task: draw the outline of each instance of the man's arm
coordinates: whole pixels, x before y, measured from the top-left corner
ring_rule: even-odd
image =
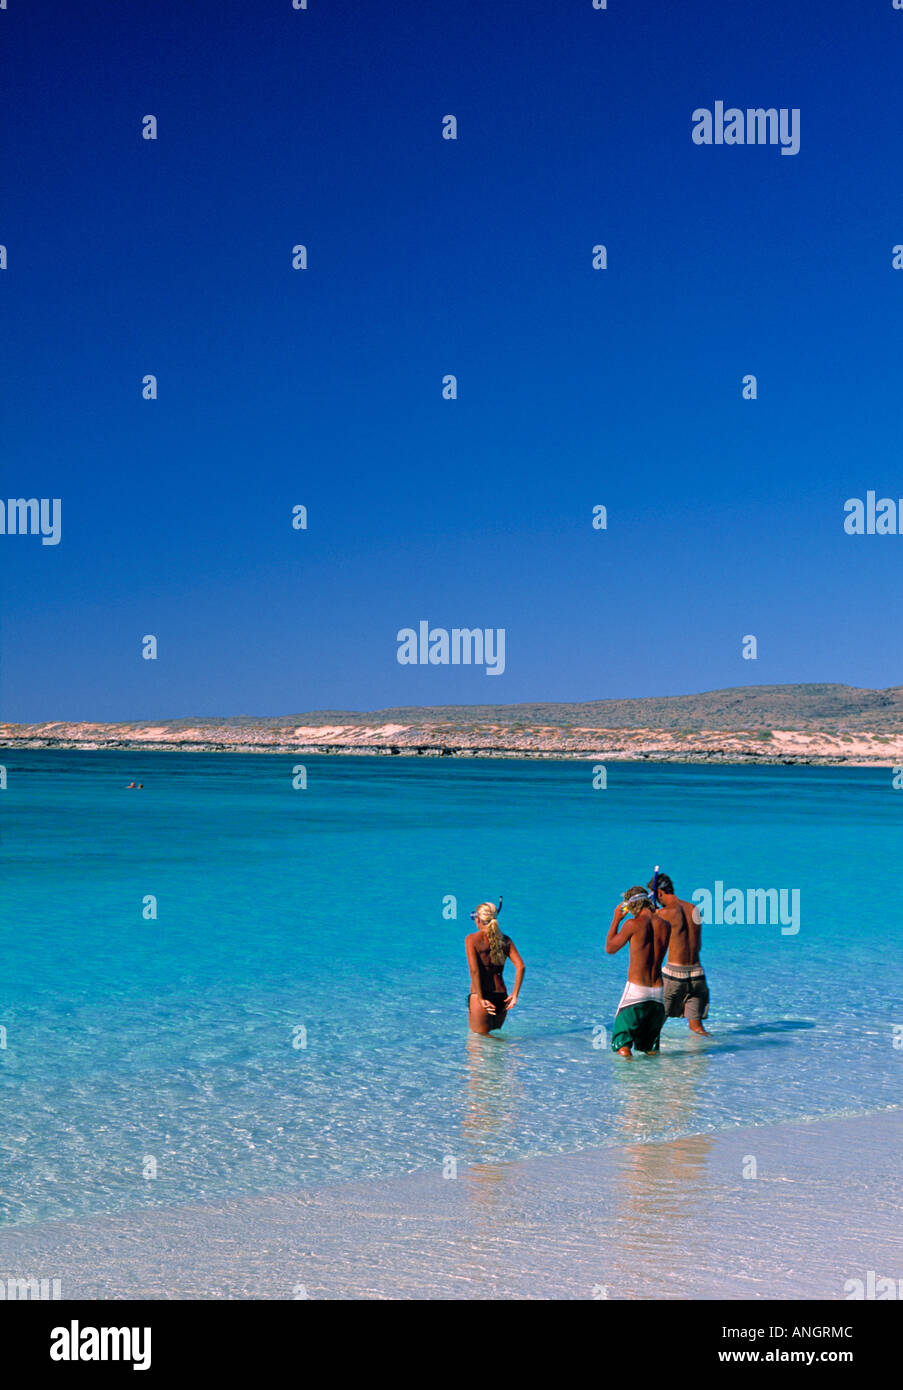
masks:
[[[693,920],[696,927],[696,950],[698,959],[702,949],[701,941],[702,931],[702,919],[700,909],[697,904],[692,904]]]
[[[613,954],[620,950],[630,939],[634,932],[635,922],[632,918],[624,924],[623,929],[619,931],[619,926],[627,915],[627,910],[623,904],[617,904],[605,943],[606,953]]]

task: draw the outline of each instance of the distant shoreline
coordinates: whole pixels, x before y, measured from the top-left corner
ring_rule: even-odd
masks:
[[[287,755],[404,756],[468,758],[598,760],[703,763],[903,767],[903,687],[875,691],[846,685],[742,686],[692,695],[575,702],[389,708],[365,712],[326,710],[279,716],[210,716],[98,722],[61,720],[36,723],[0,723],[0,748],[210,752],[269,752]]]
[[[389,746],[350,742],[337,743],[159,740],[142,739],[101,741],[88,739],[8,739],[0,744],[0,751],[63,751],[144,753],[155,752],[194,754],[200,753],[263,754],[306,757],[314,756],[504,760],[636,762],[715,765],[815,766],[895,768],[903,765],[903,737],[891,749],[863,750],[860,746],[845,752],[836,747],[783,748],[769,752],[732,746],[734,736],[726,736],[722,746],[717,746],[717,735],[709,734],[716,746],[674,748],[603,745],[553,747],[423,743]]]

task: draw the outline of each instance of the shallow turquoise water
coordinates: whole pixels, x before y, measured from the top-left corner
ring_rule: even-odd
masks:
[[[888,770],[609,764],[607,790],[593,790],[591,763],[310,757],[306,791],[291,787],[296,758],[261,754],[5,753],[10,785],[0,795],[4,873],[0,1022],[8,1032],[0,1056],[0,1202],[7,1222],[207,1199],[438,1167],[450,1156],[461,1165],[801,1117],[872,1110],[900,1103],[903,1050],[893,1047],[893,1025],[903,1023],[894,940],[877,941],[882,897],[893,904],[903,807]],[[800,889],[801,930],[784,936],[778,925],[709,926],[702,951],[712,990],[712,1044],[689,1038],[684,1023],[667,1024],[661,1058],[624,1063],[594,1043],[594,1027],[610,1025],[626,973],[626,956],[605,957],[603,943],[614,900],[659,862],[683,893],[714,885]],[[528,961],[523,997],[499,1038],[474,1039],[466,1032],[464,939],[472,906],[504,891],[503,925]],[[457,897],[458,920],[442,918],[445,895]],[[158,898],[157,920],[141,917],[147,894]]]

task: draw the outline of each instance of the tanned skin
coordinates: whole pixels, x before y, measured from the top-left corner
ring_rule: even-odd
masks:
[[[692,966],[700,963],[701,938],[701,920],[698,907],[693,903],[679,899],[676,895],[665,893],[658,887],[656,893],[661,905],[658,913],[670,923],[671,931],[668,963],[675,966]],[[690,1029],[701,1036],[711,1036],[699,1021],[690,1019],[688,1023]]]
[[[507,1016],[507,1012],[516,1005],[525,973],[525,964],[511,938],[503,935],[507,958],[515,964],[515,981],[513,990],[508,995],[502,973],[504,968],[494,965],[491,959],[489,940],[486,931],[478,930],[465,937],[465,948],[470,972],[469,1025],[473,1032],[484,1035],[490,1034],[489,1017],[495,1018],[498,1014],[496,1006],[487,995],[503,993],[507,995],[501,1008],[501,1021]]]
[[[664,916],[653,913],[646,907],[625,922],[629,911],[623,903],[618,903],[607,936],[605,949],[608,954],[614,954],[629,942],[630,950],[627,981],[646,987],[658,987],[662,985],[661,967],[668,947],[671,929],[670,924]],[[630,1046],[619,1048],[619,1055],[632,1057]]]

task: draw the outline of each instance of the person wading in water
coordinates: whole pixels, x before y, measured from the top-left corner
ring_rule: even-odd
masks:
[[[509,1010],[516,1005],[525,972],[525,965],[511,938],[501,933],[497,917],[499,909],[492,902],[484,902],[470,915],[478,928],[466,937],[465,946],[470,975],[470,988],[467,998],[470,1030],[479,1034],[486,1034],[501,1028]],[[511,994],[507,992],[502,970],[509,959],[515,966],[515,981]]]

